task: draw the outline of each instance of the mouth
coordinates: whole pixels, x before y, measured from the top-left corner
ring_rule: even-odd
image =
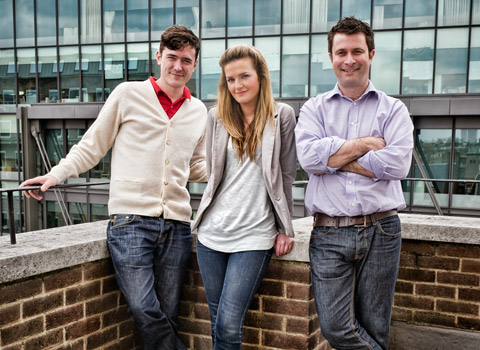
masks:
[[[358,70],[358,68],[354,68],[356,69],[347,69],[349,70],[345,69],[342,69],[343,72],[348,73],[352,73]]]

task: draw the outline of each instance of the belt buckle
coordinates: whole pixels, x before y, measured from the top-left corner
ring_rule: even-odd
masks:
[[[363,215],[363,224],[358,224],[354,225],[354,227],[361,228],[366,228],[367,226],[367,216],[365,215]]]

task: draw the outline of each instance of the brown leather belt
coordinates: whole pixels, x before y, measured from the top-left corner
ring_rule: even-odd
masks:
[[[373,224],[382,219],[392,216],[397,215],[397,210],[388,210],[390,211],[379,212],[368,215],[364,215],[352,217],[344,216],[331,217],[325,214],[321,213],[316,213],[314,216],[314,227],[320,226],[335,227],[346,227],[351,226],[362,227],[366,227],[373,223]]]

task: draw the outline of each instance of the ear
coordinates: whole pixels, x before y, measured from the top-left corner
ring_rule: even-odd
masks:
[[[197,68],[198,63],[198,59],[195,60],[193,71],[194,70]]]
[[[370,52],[369,57],[370,61],[372,61],[375,54],[375,49],[374,49]]]
[[[330,61],[333,63],[333,57],[331,52],[328,53]]]
[[[159,50],[157,50],[156,53],[156,57],[157,65],[159,65],[160,67],[161,59],[161,54]]]

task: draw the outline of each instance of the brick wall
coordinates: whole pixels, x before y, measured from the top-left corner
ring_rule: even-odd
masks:
[[[127,312],[126,304],[117,287],[112,267],[109,258],[100,261],[54,272],[17,282],[0,286],[0,350],[36,350],[40,349],[75,350],[95,349],[114,350],[133,349],[139,338],[134,333],[133,323]]]
[[[32,349],[73,350],[99,349],[106,350],[127,350],[139,348],[139,338],[122,297],[117,288],[110,260],[107,258],[94,262],[0,285],[0,350],[28,350]],[[437,243],[404,239],[392,319],[417,324],[446,327],[454,329],[480,331],[480,245]],[[330,350],[329,344],[320,335],[311,289],[308,263],[272,260],[265,277],[246,317],[243,350],[271,350],[275,349]],[[180,307],[180,336],[191,349],[204,350],[211,349],[209,314],[201,278],[194,253],[190,264]]]
[[[438,243],[409,240],[403,240],[400,267],[398,278],[392,319],[396,320],[428,325],[480,331],[480,246],[461,244]]]
[[[299,349],[326,350],[331,349],[326,341],[320,335],[310,280],[310,268],[308,263],[291,262],[272,260],[260,287],[246,316],[242,349],[249,350]],[[189,270],[188,277],[182,298],[180,314],[180,321],[181,335],[184,341],[191,349],[200,350],[211,349],[209,312],[201,277],[195,257]]]

